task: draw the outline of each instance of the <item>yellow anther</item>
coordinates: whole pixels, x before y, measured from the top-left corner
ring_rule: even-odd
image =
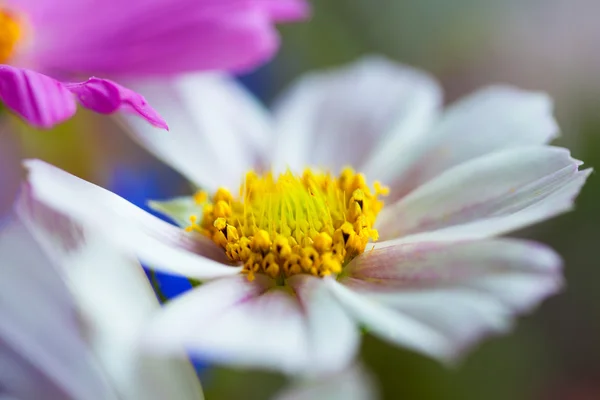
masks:
[[[342,258],[343,260],[345,253],[345,244],[342,242],[337,242],[333,244],[331,251],[332,255],[338,258]]]
[[[321,268],[322,274],[327,273],[339,274],[342,270],[342,266],[340,261],[331,253],[327,253],[322,256],[321,263]]]
[[[346,168],[345,167],[340,175],[339,182],[340,189],[341,189],[347,193],[349,193],[353,180],[354,175],[356,174],[354,172],[351,168],[347,167]]]
[[[339,242],[341,238],[342,243],[346,246],[350,240],[350,239],[354,237],[356,233],[352,224],[348,222],[346,222],[342,224],[342,226],[335,232],[334,241]]]
[[[351,201],[356,202],[360,207],[362,209],[364,204],[365,198],[365,193],[360,189],[355,189],[352,194],[352,196]]]
[[[226,227],[225,232],[224,232],[226,236],[228,242],[232,243],[236,243],[239,239],[239,235],[236,228],[233,226],[228,224]]]
[[[284,259],[292,253],[292,249],[289,243],[288,239],[281,235],[278,235],[275,239],[273,243],[273,250],[280,259]]]
[[[333,239],[332,238],[329,234],[325,232],[322,232],[315,236],[314,241],[314,246],[316,250],[322,253],[323,253],[330,250],[333,243]]]
[[[377,181],[375,181],[373,185],[375,190],[376,194],[380,195],[385,196],[389,195],[390,190],[389,187],[382,185],[381,182]]]
[[[233,199],[231,194],[228,189],[223,188],[219,188],[215,194],[213,198],[213,203],[218,203],[219,201],[223,201],[227,203],[230,203]]]
[[[319,254],[314,248],[310,247],[306,247],[302,249],[301,255],[301,259],[300,263],[304,271],[311,271],[312,268],[315,267],[319,259]]]
[[[348,220],[352,221],[356,221],[357,218],[361,215],[363,211],[361,206],[358,202],[354,201],[352,201],[348,207]]]
[[[208,201],[208,195],[206,191],[204,191],[200,190],[195,193],[193,197],[195,203],[199,205],[202,205]]]
[[[13,56],[18,43],[22,37],[22,25],[15,14],[8,10],[0,8],[0,64],[3,64],[10,60]]]
[[[251,245],[252,250],[264,253],[268,252],[270,248],[272,243],[269,234],[264,230],[258,230],[254,235]]]
[[[212,204],[206,204],[202,207],[203,213],[203,217],[204,215],[203,221],[215,218],[213,217],[214,205]]]
[[[231,216],[231,208],[228,202],[222,201],[224,200],[219,200],[214,207],[214,216],[218,218],[221,217],[227,218],[227,217]]]
[[[227,220],[221,216],[214,221],[213,225],[217,230],[221,231],[225,229],[227,225]]]
[[[227,246],[228,242],[224,232],[220,230],[213,233],[212,239],[215,243],[224,248]]]
[[[353,187],[355,189],[361,189],[370,194],[369,191],[368,187],[366,183],[366,179],[364,175],[362,174],[356,174],[354,178]]]
[[[262,268],[264,272],[268,275],[273,278],[275,278],[279,275],[280,271],[280,269],[278,263],[277,264],[275,254],[271,253],[266,255],[264,259],[262,261]]]
[[[252,171],[246,174],[236,199],[227,189],[220,189],[210,198],[201,192],[196,193],[195,199],[204,212],[202,222],[193,221],[189,230],[197,230],[209,236],[223,248],[229,260],[243,264],[243,272],[251,281],[258,272],[279,279],[302,273],[323,276],[341,273],[344,265],[363,251],[370,240],[376,240],[378,235],[373,226],[383,203],[378,197],[382,185],[375,188],[372,193],[363,176],[346,167],[338,177],[306,169],[299,177],[289,171],[276,177],[269,173],[260,176]]]
[[[188,232],[197,231],[201,231],[200,228],[197,223],[197,217],[196,215],[192,215],[189,217],[190,223],[190,225],[185,228],[185,231]]]
[[[302,268],[300,264],[301,258],[298,254],[293,254],[286,258],[283,266],[284,272],[286,276],[290,276],[302,273]]]

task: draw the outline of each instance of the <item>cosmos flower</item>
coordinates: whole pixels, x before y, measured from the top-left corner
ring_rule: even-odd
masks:
[[[443,109],[440,86],[428,74],[371,56],[343,68],[303,76],[276,104],[271,115],[231,79],[214,75],[187,76],[169,87],[157,83],[144,89],[173,123],[170,137],[131,119],[131,132],[138,141],[201,188],[196,194],[153,205],[181,225],[181,229],[160,221],[112,193],[35,159],[25,162],[34,198],[87,226],[109,233],[113,243],[124,251],[133,251],[147,266],[200,280],[202,284],[171,301],[150,323],[145,341],[149,349],[169,354],[181,348],[215,362],[281,370],[287,373],[333,371],[348,365],[358,349],[362,327],[367,333],[446,362],[453,362],[485,334],[508,332],[515,315],[527,312],[562,287],[561,259],[553,250],[537,242],[495,237],[571,210],[575,198],[591,170],[579,170],[580,162],[570,157],[568,150],[547,145],[558,133],[548,96],[505,86],[487,87]]]
[[[132,1],[60,0],[5,0],[0,5],[0,101],[35,127],[48,128],[71,117],[76,111],[76,98],[82,106],[104,114],[122,110],[137,114],[156,126],[166,128],[165,122],[146,102],[142,96],[110,80],[93,77],[84,82],[75,83],[70,80],[97,74],[114,77],[174,74],[194,70],[218,70],[244,71],[269,59],[278,47],[278,36],[273,26],[275,22],[294,21],[308,16],[308,5],[302,0],[175,0]]]
[[[64,218],[22,196],[17,212],[0,228],[0,255],[2,259],[0,286],[0,359],[5,367],[0,369],[1,398],[62,400],[69,399],[135,400],[140,399],[164,400],[168,398],[196,400],[203,399],[202,390],[192,367],[188,361],[177,359],[159,359],[141,353],[138,344],[143,325],[160,306],[136,259],[119,253],[96,233],[79,229]]]

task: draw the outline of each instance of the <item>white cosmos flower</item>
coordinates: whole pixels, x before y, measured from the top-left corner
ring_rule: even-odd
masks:
[[[516,313],[527,312],[562,286],[561,260],[549,247],[528,241],[495,237],[568,211],[591,170],[578,171],[580,162],[571,158],[567,150],[547,145],[558,134],[548,96],[504,86],[488,87],[442,110],[440,86],[424,73],[372,56],[340,69],[311,74],[301,79],[279,100],[271,115],[230,78],[200,74],[149,85],[142,90],[171,124],[170,134],[130,121],[134,138],[206,191],[157,206],[187,228],[195,215],[192,234],[156,219],[118,196],[40,161],[28,160],[29,180],[35,198],[85,224],[108,233],[116,246],[134,253],[151,267],[201,280],[205,283],[169,303],[149,326],[145,341],[152,350],[171,353],[184,346],[188,351],[214,361],[239,366],[256,366],[289,372],[333,371],[350,364],[359,346],[360,327],[386,340],[444,361],[453,361],[484,334],[507,332]],[[269,169],[289,172],[278,180],[260,175]],[[376,180],[388,185],[391,193],[384,198],[385,188],[370,189]],[[348,164],[367,178],[347,170],[338,179],[335,174]],[[293,177],[310,167],[304,178]],[[229,262],[243,258],[244,266]],[[235,193],[216,190],[223,186]]]
[[[192,366],[186,360],[153,358],[140,351],[139,338],[148,319],[159,309],[159,305],[136,258],[126,257],[106,242],[98,232],[79,229],[60,216],[22,196],[17,211],[0,230],[0,315],[0,397],[24,400],[126,400],[203,399],[202,391]]]

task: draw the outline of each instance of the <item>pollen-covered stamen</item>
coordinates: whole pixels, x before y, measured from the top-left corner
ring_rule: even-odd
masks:
[[[243,270],[251,281],[256,273],[262,273],[275,278],[283,278],[302,273],[321,276],[341,273],[344,265],[354,257],[364,251],[369,240],[377,240],[378,232],[373,227],[377,215],[383,206],[379,196],[387,194],[387,189],[376,181],[373,192],[367,185],[364,176],[347,167],[337,178],[325,173],[315,173],[308,169],[299,177],[288,171],[275,179],[271,173],[261,176],[253,172],[247,173],[236,199],[225,189],[221,188],[211,198],[204,192],[198,192],[193,199],[203,210],[203,218],[199,224],[194,216],[190,217],[191,224],[188,229],[203,233],[224,249],[230,260],[243,263]]]
[[[22,36],[22,27],[20,22],[14,13],[0,7],[0,64],[6,63],[13,55],[17,44]]]

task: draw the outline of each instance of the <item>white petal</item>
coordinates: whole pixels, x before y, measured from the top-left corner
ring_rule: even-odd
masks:
[[[399,244],[414,243],[429,241],[452,241],[481,239],[504,234],[545,220],[557,215],[570,211],[573,207],[574,200],[593,169],[587,169],[576,173],[575,177],[561,188],[541,201],[512,214],[503,216],[485,218],[468,223],[432,231],[410,235],[396,239],[374,243],[373,248],[383,248]]]
[[[445,339],[442,335],[408,316],[397,313],[384,305],[359,294],[336,281],[330,280],[328,284],[331,290],[356,320],[367,327],[369,331],[389,341],[434,357],[450,358],[453,352],[448,347]]]
[[[359,168],[371,151],[377,148],[381,151],[386,145],[398,146],[419,136],[429,127],[441,103],[441,93],[436,81],[424,73],[389,61],[380,57],[366,57],[346,67],[310,74],[300,79],[277,103],[275,108],[276,128],[279,135],[274,157],[274,167],[279,170],[288,166],[295,170],[311,165],[325,168],[337,173],[341,167],[348,165]]]
[[[316,379],[311,379],[299,380],[283,390],[274,397],[274,400],[313,400],[317,399],[338,400],[374,400],[378,398],[376,384],[373,377],[361,365],[353,365],[352,367],[331,375],[322,375]]]
[[[451,226],[466,224],[488,218],[509,217],[516,213],[543,203],[551,196],[578,181],[581,174],[577,168],[582,163],[571,158],[567,150],[558,148],[537,146],[499,152],[464,163],[447,171],[416,190],[396,203],[384,209],[379,217],[377,226],[382,240],[417,233],[437,230]]]
[[[193,197],[189,196],[182,196],[165,201],[149,201],[148,205],[154,210],[159,212],[170,218],[180,227],[184,228],[190,225],[190,217],[193,216],[200,222],[202,215],[202,208],[195,202]]]
[[[207,283],[171,301],[155,319],[150,326],[145,342],[149,351],[170,353],[182,346],[189,352],[212,362],[241,367],[259,367],[293,373],[304,370],[307,366],[308,354],[306,326],[300,305],[291,294],[273,285],[272,279],[259,275],[250,283],[245,276],[241,276],[224,278]]]
[[[112,399],[116,398],[93,359],[92,355],[84,340],[74,303],[56,269],[20,221],[13,217],[0,229],[0,253],[2,260],[0,287],[0,379],[0,387],[15,397],[25,399],[43,398],[54,399]]]
[[[387,155],[375,153],[372,162],[362,171],[369,176],[381,180],[393,188],[390,199],[395,199],[438,175],[451,167],[474,158],[500,150],[519,147],[545,144],[556,136],[558,128],[552,114],[552,101],[545,93],[530,92],[507,86],[492,86],[483,89],[453,104],[443,115],[439,122],[426,134],[421,136],[411,144],[405,142],[402,147],[392,147]],[[413,164],[393,159],[404,160],[408,157]],[[397,163],[401,163],[402,168],[398,169]]]
[[[224,253],[211,241],[200,235],[191,235],[153,216],[111,192],[78,178],[39,160],[27,160],[25,165],[29,172],[28,181],[33,197],[37,200],[87,227],[100,230],[119,247],[127,251],[132,251],[148,266],[171,273],[202,279],[210,279],[215,277],[236,274],[240,268],[225,266],[219,262],[206,258],[206,256],[225,261]]]
[[[170,131],[166,132],[153,127],[146,123],[140,123],[139,119],[124,116],[132,137],[163,161],[179,171],[190,180],[202,188],[213,191],[222,185],[235,190],[241,181],[244,171],[255,166],[263,161],[272,135],[269,118],[262,106],[240,85],[230,78],[216,74],[196,73],[173,78],[133,83],[131,87],[141,93],[169,123]]]
[[[132,256],[120,252],[99,232],[77,226],[64,217],[22,196],[18,208],[19,215],[48,255],[61,269],[85,326],[88,344],[110,378],[122,399],[160,399],[171,398],[196,400],[202,398],[202,392],[193,368],[186,360],[153,359],[142,354],[138,345],[140,337],[147,322],[160,307],[140,265]]]
[[[355,323],[326,288],[322,279],[307,275],[298,275],[288,279],[290,286],[294,289],[299,302],[306,317],[308,332],[308,350],[310,357],[309,363],[311,372],[319,374],[341,370],[350,365],[356,355],[360,343],[359,330]]]
[[[356,309],[357,318],[366,324],[373,333],[393,342],[422,352],[444,361],[452,361],[484,334],[504,332],[509,329],[515,314],[527,312],[548,296],[557,292],[562,286],[561,260],[552,250],[540,244],[515,240],[500,239],[494,240],[454,243],[424,243],[391,247],[366,253],[356,258],[349,267],[349,277],[344,282],[349,288],[337,288],[337,292],[349,299],[348,306]],[[422,329],[421,337],[414,332],[409,338],[406,331],[397,332],[407,320]]]

